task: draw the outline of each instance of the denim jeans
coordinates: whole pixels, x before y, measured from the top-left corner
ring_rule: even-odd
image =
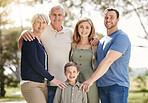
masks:
[[[129,88],[128,87],[120,86],[116,84],[115,85],[103,87],[99,87],[99,93],[101,101],[101,103],[129,103],[127,102],[128,96],[128,90]]]
[[[54,98],[56,91],[57,87],[55,86],[47,86],[48,90],[48,99],[47,103],[53,103]]]

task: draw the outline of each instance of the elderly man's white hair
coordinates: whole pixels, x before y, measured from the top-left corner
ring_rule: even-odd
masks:
[[[50,15],[53,8],[60,9],[64,10],[63,11],[63,15],[65,15],[65,11],[62,5],[60,4],[56,4],[58,5],[55,5],[50,9],[49,14]]]

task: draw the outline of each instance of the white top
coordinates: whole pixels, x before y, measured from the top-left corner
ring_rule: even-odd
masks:
[[[72,36],[72,31],[70,29],[63,27],[63,29],[61,31],[57,32],[57,31],[53,29],[51,25],[49,25],[45,28],[47,29],[42,33],[41,38],[42,44],[43,44],[46,51],[48,55],[48,69],[49,73],[55,77],[55,78],[59,80],[66,81],[66,78],[64,74],[64,66],[69,60],[69,52],[71,48]],[[55,85],[50,83],[51,84],[47,84],[51,86],[55,86]]]

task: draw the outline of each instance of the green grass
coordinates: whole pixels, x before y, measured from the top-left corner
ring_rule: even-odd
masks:
[[[128,103],[148,103],[148,90],[147,92],[135,91],[131,91],[129,92]]]
[[[23,96],[21,95],[12,95],[12,93],[20,92],[20,90],[21,92],[20,87],[7,87],[7,85],[5,89],[6,91],[5,97],[0,97],[0,102],[14,101],[20,101],[24,100]]]
[[[145,88],[144,86],[145,89],[138,88],[138,87],[136,86],[140,84],[136,81],[135,80],[136,77],[130,77],[130,86],[129,90],[128,103],[148,103],[148,85],[147,87],[148,83],[147,83]],[[148,81],[148,76],[145,77],[146,81]]]
[[[136,83],[138,82],[134,81],[134,77],[130,77],[130,85],[131,83],[129,90],[129,92],[128,103],[148,103],[148,87],[147,85],[144,90],[142,90],[136,86],[138,84]],[[20,86],[15,88],[13,87],[7,87],[5,88],[6,92],[6,93],[5,97],[1,98],[0,97],[0,102],[13,101],[20,101],[24,100],[23,96],[21,95],[12,95],[12,93],[20,92],[21,90],[20,91]],[[145,79],[147,79],[146,82],[148,79],[148,78]],[[148,85],[148,83],[146,84]]]

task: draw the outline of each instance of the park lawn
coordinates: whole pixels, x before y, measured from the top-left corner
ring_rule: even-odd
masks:
[[[128,103],[148,103],[148,90],[147,92],[135,91],[131,91],[129,92]]]
[[[137,87],[139,86],[136,85],[140,85],[138,84],[142,85],[142,81],[141,83],[136,81],[135,80],[136,77],[134,77],[130,76],[130,86],[129,90],[128,103],[148,103],[148,88],[147,84],[148,86],[147,80],[148,82],[148,76],[145,76],[146,85],[145,83],[146,87],[145,85],[144,89],[140,90],[142,89]]]
[[[148,103],[148,88],[146,85],[145,90],[141,90],[135,86],[138,84],[134,81],[134,78],[130,78],[130,85],[131,83],[129,90],[129,92],[128,103]],[[6,93],[5,97],[1,98],[0,97],[0,102],[13,101],[20,101],[24,100],[23,96],[21,95],[20,94],[20,86],[18,87],[7,87],[6,85],[5,91],[6,89]],[[17,93],[14,95],[12,95],[12,93]],[[146,82],[148,79],[148,78],[145,79],[147,79]],[[19,95],[16,94],[18,93]]]
[[[146,92],[138,91],[134,91],[130,90],[128,99],[128,103],[148,103],[148,91]],[[11,88],[13,87],[9,88],[11,87],[8,88],[7,86],[6,91],[6,96],[4,98],[0,98],[0,102],[13,101],[20,101],[24,100],[23,96],[21,95],[12,95],[12,93],[20,92],[20,88],[19,87],[17,88]]]
[[[0,102],[14,101],[20,101],[24,100],[23,96],[21,95],[20,94],[20,90],[21,92],[20,87],[7,87],[7,85],[5,89],[6,91],[5,97],[0,97]]]

